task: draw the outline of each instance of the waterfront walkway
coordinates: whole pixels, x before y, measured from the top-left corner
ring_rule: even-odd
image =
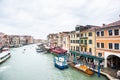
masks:
[[[108,68],[104,68],[102,69],[101,70],[101,71],[110,75],[110,76],[115,78],[118,79],[117,76],[117,70],[115,69]]]

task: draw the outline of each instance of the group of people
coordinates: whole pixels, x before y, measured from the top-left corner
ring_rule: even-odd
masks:
[[[89,68],[96,69],[98,68],[98,65],[100,65],[100,66],[102,69],[104,65],[104,61],[103,61],[99,64],[100,63],[98,61],[91,58],[87,58],[80,56],[82,57],[78,57],[77,60],[77,62],[83,65],[85,65],[89,67]]]

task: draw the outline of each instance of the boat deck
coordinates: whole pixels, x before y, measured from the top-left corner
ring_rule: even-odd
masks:
[[[91,76],[95,73],[93,71],[88,68],[86,70],[79,68],[81,67],[76,67],[74,63],[70,63],[69,65],[77,70],[86,74],[90,76]]]

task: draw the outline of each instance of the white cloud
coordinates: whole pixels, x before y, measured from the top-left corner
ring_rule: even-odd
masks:
[[[37,38],[46,38],[47,34],[57,32],[74,30],[75,25],[79,24],[84,25],[90,24],[95,25],[100,25],[103,23],[109,23],[116,20],[120,19],[118,16],[119,16],[120,12],[120,4],[119,6],[120,0],[2,0],[0,3],[0,29],[1,27],[0,32],[2,32],[10,34],[26,34],[35,36]]]

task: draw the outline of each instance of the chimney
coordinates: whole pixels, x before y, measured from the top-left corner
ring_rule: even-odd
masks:
[[[105,25],[106,24],[101,25],[104,27]]]

